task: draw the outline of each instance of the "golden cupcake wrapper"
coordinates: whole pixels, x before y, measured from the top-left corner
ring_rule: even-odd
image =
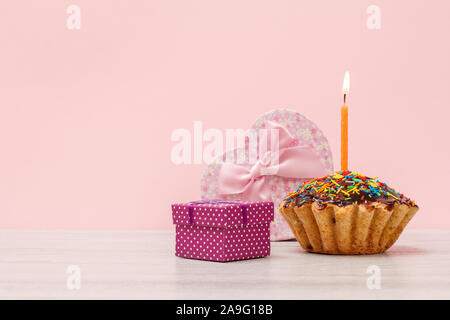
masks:
[[[383,203],[374,202],[369,208],[364,205],[353,204],[341,207],[329,203],[325,209],[319,209],[316,203],[303,205],[299,207],[285,206],[283,202],[279,209],[303,249],[310,252],[330,254],[372,254],[384,252],[392,246],[398,238],[405,227],[417,211],[419,207],[413,207],[403,204],[396,203],[390,211]]]

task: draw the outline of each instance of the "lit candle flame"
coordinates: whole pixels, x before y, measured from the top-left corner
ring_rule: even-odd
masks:
[[[344,105],[346,101],[346,97],[349,92],[350,80],[349,76],[349,72],[347,70],[344,77],[344,78],[342,90],[344,95]]]
[[[349,92],[350,80],[349,76],[349,72],[347,71],[346,71],[343,83],[343,87],[342,89],[344,94],[348,94]]]

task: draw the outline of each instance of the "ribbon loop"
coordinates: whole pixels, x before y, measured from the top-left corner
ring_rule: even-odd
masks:
[[[269,130],[277,130],[278,143],[271,142],[270,146],[277,146],[276,151],[268,146],[268,149],[264,154],[250,169],[246,165],[231,163],[223,163],[219,172],[217,188],[220,194],[225,195],[238,194],[242,194],[247,201],[270,201],[270,191],[267,187],[267,181],[266,176],[271,176],[275,175],[280,177],[297,179],[323,176],[327,174],[326,170],[315,150],[311,148],[303,146],[291,146],[294,140],[294,138],[285,127],[277,123],[268,120],[266,123]]]

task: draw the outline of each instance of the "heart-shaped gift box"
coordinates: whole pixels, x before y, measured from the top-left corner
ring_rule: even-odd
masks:
[[[272,201],[275,205],[275,218],[270,228],[271,240],[284,240],[295,239],[288,225],[279,212],[277,207],[289,193],[296,190],[300,184],[309,179],[333,173],[333,162],[331,152],[326,138],[318,127],[311,121],[302,115],[294,111],[286,109],[270,111],[258,118],[247,133],[245,147],[227,151],[218,157],[204,169],[201,181],[201,199],[216,199],[250,201]],[[247,137],[256,137],[253,144]]]

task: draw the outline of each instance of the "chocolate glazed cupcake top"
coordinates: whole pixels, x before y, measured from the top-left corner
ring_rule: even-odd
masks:
[[[352,171],[341,171],[331,175],[306,181],[299,187],[297,191],[292,193],[285,199],[284,206],[287,207],[291,204],[298,207],[304,204],[314,202],[318,204],[319,209],[324,209],[329,204],[333,204],[341,207],[352,204],[364,204],[369,206],[374,202],[378,202],[386,204],[388,210],[392,209],[395,203],[404,204],[410,206],[417,206],[412,200],[404,196],[377,179],[377,177],[371,178]]]

